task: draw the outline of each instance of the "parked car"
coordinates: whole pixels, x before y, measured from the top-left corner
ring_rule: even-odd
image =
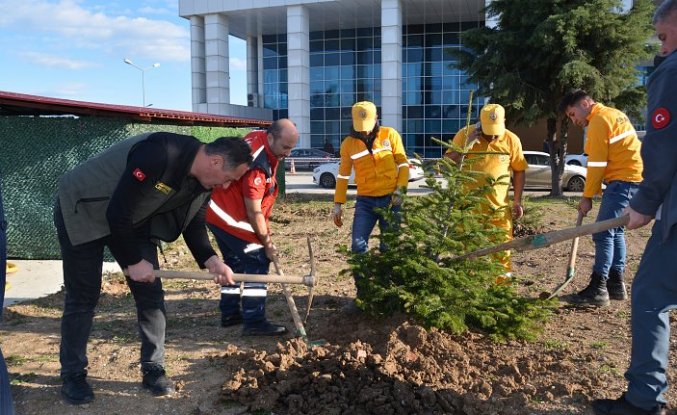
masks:
[[[544,152],[534,151],[523,151],[524,155],[528,164],[528,168],[526,171],[526,179],[525,188],[550,189],[552,184],[552,172],[550,164],[550,155]],[[584,191],[587,169],[578,165],[565,164],[563,173],[561,178],[561,182],[565,190],[579,192]]]
[[[336,184],[336,178],[338,174],[339,162],[332,162],[330,163],[323,164],[314,169],[313,174],[313,182],[324,188],[335,188]],[[411,158],[413,159],[409,159],[409,181],[414,181],[422,179],[424,176],[424,171],[420,164],[420,160]],[[354,178],[354,170],[352,170],[348,185],[355,185]]]
[[[584,154],[566,154],[564,158],[565,164],[568,165],[582,166],[585,167],[587,166],[587,161],[588,157],[587,154],[583,153]]]
[[[316,167],[324,163],[331,161],[334,157],[334,155],[323,150],[312,148],[296,148],[291,151],[290,155],[285,160],[285,170],[291,170],[292,161],[293,159],[295,170],[312,170]]]

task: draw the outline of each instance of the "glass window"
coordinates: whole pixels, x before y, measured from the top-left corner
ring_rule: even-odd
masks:
[[[313,67],[322,67],[324,63],[324,55],[322,54],[315,54],[311,53],[310,56],[310,66]]]
[[[278,66],[278,58],[276,57],[269,58],[271,57],[267,58],[264,58],[263,62],[263,66],[264,70],[267,69],[276,69]]]
[[[335,52],[340,50],[340,42],[337,38],[337,40],[327,40],[325,41],[324,50],[326,52]]]
[[[340,63],[340,54],[338,53],[328,53],[324,55],[325,57],[325,65],[328,66],[336,65],[337,67]]]

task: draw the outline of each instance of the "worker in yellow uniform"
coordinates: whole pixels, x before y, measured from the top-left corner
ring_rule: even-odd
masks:
[[[622,112],[595,102],[584,90],[579,89],[568,92],[561,100],[559,110],[571,119],[573,123],[582,128],[587,128],[587,138],[584,151],[588,154],[586,185],[577,209],[585,216],[592,208],[592,198],[601,191],[602,182],[606,184],[597,218],[598,221],[619,217],[637,191],[642,180],[643,165],[640,153],[641,145],[635,130],[627,116]],[[594,234],[595,258],[590,284],[571,299],[574,303],[604,306],[610,303],[610,299],[623,300],[627,298],[623,275],[625,267],[626,249],[623,226]]]
[[[343,205],[346,201],[348,182],[354,168],[357,194],[352,232],[352,242],[351,251],[357,253],[367,252],[369,237],[377,221],[382,232],[390,225],[376,209],[390,208],[393,213],[399,212],[403,197],[407,188],[409,172],[408,160],[399,134],[395,129],[379,125],[376,107],[372,102],[362,101],[353,105],[352,110],[353,127],[350,134],[342,142],[340,149],[341,158],[334,197],[335,204],[332,213],[332,217],[337,227],[342,226]],[[359,285],[360,275],[354,275],[359,297]],[[383,252],[385,248],[382,243],[380,247]]]
[[[486,199],[487,204],[482,209],[492,216],[492,223],[505,231],[505,241],[511,240],[513,232],[513,218],[518,219],[523,216],[522,196],[525,183],[525,172],[527,164],[522,151],[521,142],[517,135],[505,128],[505,109],[499,104],[487,104],[480,110],[480,123],[462,128],[453,138],[453,143],[464,149],[468,148],[467,153],[463,154],[455,151],[446,152],[445,156],[458,163],[464,156],[469,162],[463,165],[473,171],[485,173],[473,184],[473,188],[486,185],[488,181],[497,180],[500,176],[512,175],[513,189],[513,198],[512,209],[508,208],[509,204],[509,180],[503,180],[504,184],[496,184],[493,191],[487,194]],[[510,251],[504,251],[498,257],[505,268],[505,273],[496,280],[501,283],[512,276],[510,257]]]

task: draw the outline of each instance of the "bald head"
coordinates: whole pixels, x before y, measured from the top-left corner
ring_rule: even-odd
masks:
[[[284,118],[273,122],[268,129],[268,138],[271,150],[278,159],[282,159],[288,156],[293,148],[296,146],[299,136],[296,126],[291,120]]]

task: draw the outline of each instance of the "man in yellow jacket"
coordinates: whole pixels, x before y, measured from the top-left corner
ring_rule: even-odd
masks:
[[[337,179],[332,217],[337,227],[342,226],[343,205],[346,201],[348,181],[354,168],[357,187],[357,195],[352,232],[351,252],[362,253],[367,252],[369,237],[377,221],[382,232],[389,226],[384,217],[375,210],[390,207],[392,212],[398,213],[408,182],[408,160],[399,134],[394,128],[379,126],[376,107],[372,102],[364,101],[353,104],[352,111],[353,127],[349,136],[344,139],[340,148],[341,159]],[[354,275],[359,297],[359,275]],[[381,244],[381,251],[386,248]]]
[[[500,104],[487,104],[480,111],[480,126],[472,125],[462,129],[453,137],[453,143],[464,149],[469,148],[467,156],[468,160],[474,159],[467,167],[473,171],[483,173],[484,179],[478,181],[470,186],[480,186],[485,185],[487,180],[496,180],[503,176],[512,175],[513,189],[513,203],[509,209],[509,186],[505,184],[498,184],[494,186],[494,191],[487,195],[487,204],[482,208],[492,213],[492,223],[505,231],[505,241],[511,240],[513,232],[513,218],[518,219],[523,216],[522,196],[525,183],[525,171],[528,166],[523,153],[520,138],[505,127],[505,110]],[[505,269],[505,273],[496,280],[502,282],[511,277],[510,251],[504,251],[498,257]],[[458,163],[463,155],[454,151],[449,151],[445,156]]]
[[[577,210],[585,215],[592,209],[592,197],[600,192],[602,183],[606,184],[597,218],[598,221],[619,217],[637,191],[642,180],[643,165],[640,153],[641,144],[629,119],[622,111],[596,103],[585,90],[578,89],[569,92],[561,100],[559,110],[571,119],[573,123],[582,128],[587,128],[587,140],[585,144],[585,151],[588,155],[586,184]],[[623,226],[598,233],[592,235],[595,246],[595,260],[589,285],[572,299],[575,303],[603,306],[609,304],[610,299],[623,300],[627,298],[623,275],[625,266],[626,250]]]

